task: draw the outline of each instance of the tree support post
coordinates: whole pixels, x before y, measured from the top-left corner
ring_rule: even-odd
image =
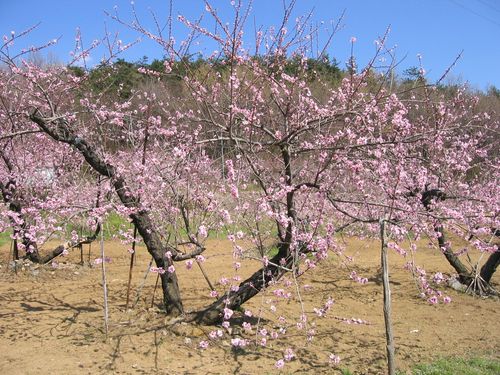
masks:
[[[381,252],[382,279],[383,283],[384,303],[383,307],[385,327],[386,343],[388,374],[393,375],[395,374],[395,363],[394,365],[395,349],[392,327],[391,308],[391,294],[389,280],[389,273],[387,248],[387,234],[386,229],[387,217],[381,218],[379,222],[380,226]]]

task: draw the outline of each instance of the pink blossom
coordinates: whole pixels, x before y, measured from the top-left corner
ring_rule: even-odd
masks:
[[[428,298],[428,300],[427,300],[429,303],[434,305],[438,303],[438,298],[435,296],[430,296],[432,297]]]
[[[332,353],[330,353],[329,356],[329,361],[330,365],[335,365],[339,364],[341,359],[340,358],[339,356]]]
[[[93,261],[95,262],[93,263],[97,265],[102,263],[103,261],[103,259],[101,258],[97,258]],[[111,258],[107,257],[104,257],[104,262],[107,263],[111,263]]]
[[[170,73],[172,70],[172,66],[170,61],[166,60],[164,63],[164,70],[166,74]]]
[[[245,347],[247,345],[247,341],[245,339],[237,338],[233,338],[235,339],[231,339],[231,345],[234,347]]]
[[[442,283],[445,279],[442,273],[441,272],[437,272],[433,277],[433,281],[437,284],[438,284]]]
[[[232,310],[228,308],[224,308],[223,312],[224,314],[224,318],[225,320],[229,320],[233,314],[234,313],[233,310]]]
[[[322,317],[325,315],[326,311],[323,309],[313,308],[313,310],[316,314],[318,317]]]
[[[361,284],[366,284],[368,281],[368,279],[364,277],[361,277],[357,275],[356,271],[352,271],[350,274],[350,278],[355,281]]]
[[[291,348],[287,348],[285,351],[284,356],[285,361],[290,361],[296,357],[295,354]]]
[[[218,329],[219,330],[214,330],[209,333],[209,337],[214,340],[219,338],[223,337],[224,334],[222,330]]]
[[[284,367],[285,363],[283,359],[278,360],[275,364],[275,367],[279,369],[282,369]]]
[[[238,188],[235,184],[231,184],[230,188],[230,192],[233,197],[233,198],[238,199],[239,197],[239,192]]]
[[[234,168],[233,162],[231,159],[227,159],[225,163],[226,167],[227,177],[230,182],[234,182],[236,178]]]
[[[206,238],[208,235],[207,229],[205,225],[200,225],[198,229],[198,233],[201,238]]]
[[[231,216],[229,212],[230,211],[223,209],[225,210],[221,210],[221,213],[220,211],[223,220],[225,224],[231,224],[232,222]]]
[[[199,346],[201,349],[205,349],[208,348],[209,344],[209,342],[207,341],[200,341]]]

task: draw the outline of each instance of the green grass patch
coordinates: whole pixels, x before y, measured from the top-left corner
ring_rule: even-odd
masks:
[[[112,212],[107,215],[102,227],[105,240],[113,239],[113,236],[119,233],[119,229],[125,230],[131,227],[131,225],[127,219],[113,212]],[[88,236],[94,234],[86,224],[84,220],[78,219],[72,222],[67,224],[65,228],[66,237],[70,237],[72,231],[76,231],[79,235],[83,237]]]
[[[3,245],[10,242],[11,241],[10,234],[11,236],[11,231],[9,230],[10,231],[1,232],[0,235],[0,246],[4,246]]]
[[[411,373],[413,375],[458,375],[456,374],[465,375],[496,375],[500,374],[500,360],[484,358],[474,358],[470,359],[458,358],[444,358],[435,361],[429,364],[423,364],[415,366],[415,367]]]
[[[118,213],[111,212],[106,218],[103,224],[103,231],[105,239],[111,239],[114,235],[118,234],[120,229],[125,230],[132,227],[131,226],[130,222],[125,218],[117,214]]]
[[[500,375],[500,360],[488,358],[473,358],[469,359],[459,358],[441,358],[431,363],[415,365],[411,371],[407,372],[399,370],[395,371],[397,375]],[[352,375],[353,373],[348,368],[340,368],[340,375]]]

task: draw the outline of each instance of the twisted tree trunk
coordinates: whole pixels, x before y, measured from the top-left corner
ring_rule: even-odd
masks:
[[[500,263],[500,250],[497,249],[497,251],[489,256],[488,260],[485,263],[481,269],[480,274],[480,275],[485,282],[490,283],[492,277],[497,268]]]
[[[459,275],[459,281],[463,284],[469,286],[474,282],[475,278],[471,270],[466,267],[453,252],[446,240],[443,226],[441,222],[438,222],[435,227],[435,231],[438,235],[438,244],[449,263]],[[491,254],[481,269],[480,274],[481,279],[487,284],[489,284],[494,273],[500,263],[500,251],[497,245],[497,251]],[[430,190],[425,190],[422,194],[421,202],[427,210],[430,210],[429,204],[434,200],[438,201],[447,199],[448,198],[442,190],[436,189],[432,189]],[[500,238],[500,230],[496,229],[493,229],[494,235]]]
[[[16,188],[16,181],[11,178],[5,185],[0,182],[0,190],[3,200],[8,206],[10,211],[14,213],[22,223],[20,229],[16,229],[17,225],[14,219],[11,216],[11,222],[14,229],[14,234],[16,238],[14,241],[14,250],[16,254],[14,258],[18,258],[18,245],[17,238],[19,233],[25,233],[29,230],[29,225],[23,213],[22,202],[22,198],[19,194]],[[62,254],[66,250],[80,246],[84,244],[89,244],[95,240],[101,229],[100,223],[98,224],[95,233],[80,241],[74,242],[68,242],[58,246],[49,253],[42,257],[39,252],[37,244],[25,235],[22,235],[22,243],[26,251],[25,257],[34,263],[45,264]],[[9,171],[13,172],[13,166],[10,160],[1,149],[0,154]]]
[[[148,251],[152,256],[157,266],[165,270],[172,264],[172,259],[165,257],[166,247],[162,244],[161,237],[158,230],[151,219],[148,211],[140,207],[138,198],[132,194],[125,179],[117,173],[116,168],[104,160],[86,140],[79,137],[74,133],[67,122],[63,118],[51,119],[44,118],[37,109],[29,118],[40,127],[39,128],[56,141],[68,144],[74,147],[85,159],[90,166],[102,176],[110,178],[114,188],[120,200],[125,207],[136,209],[129,215],[142,238]],[[177,277],[175,273],[163,272],[161,276],[163,294],[164,306],[167,313],[176,316],[180,315],[184,313]]]
[[[3,200],[8,206],[9,210],[17,216],[19,222],[21,222],[20,229],[15,219],[11,216],[10,219],[12,226],[14,229],[14,235],[15,239],[14,246],[15,258],[19,258],[18,249],[18,245],[17,238],[20,232],[26,232],[27,228],[27,223],[22,212],[22,205],[21,200],[16,190],[16,182],[13,178],[9,178],[8,182],[4,184],[0,182],[0,189]],[[26,251],[26,256],[32,261],[36,263],[40,263],[40,259],[37,248],[35,243],[25,236],[23,236],[22,243]],[[0,148],[0,155],[4,162],[9,172],[12,173],[14,169],[10,160],[6,154]]]
[[[192,315],[188,320],[194,321],[200,324],[212,325],[222,321],[223,312],[224,308],[228,308],[232,310],[238,309],[240,306],[263,290],[273,281],[279,280],[291,267],[293,263],[293,256],[287,253],[289,246],[282,244],[278,246],[279,252],[269,261],[268,265],[261,268],[245,280],[241,282],[237,291],[232,291],[224,295],[203,310]]]
[[[435,230],[438,235],[438,243],[441,250],[451,266],[454,268],[458,275],[460,283],[467,285],[471,283],[473,279],[470,271],[460,260],[453,252],[450,247],[446,240],[443,226],[440,222],[435,226]]]
[[[220,298],[202,311],[195,314],[191,319],[199,323],[206,324],[213,324],[221,320],[224,308],[228,308],[232,310],[237,309],[244,303],[267,287],[271,281],[279,280],[285,273],[289,272],[303,249],[299,249],[296,257],[292,254],[290,245],[293,239],[293,224],[296,220],[296,216],[294,200],[295,189],[291,189],[286,196],[287,217],[291,219],[291,221],[286,228],[282,228],[279,223],[276,223],[280,242],[278,246],[278,253],[265,265],[240,284],[237,291],[231,291]],[[293,176],[290,151],[288,145],[281,145],[280,148],[283,164],[283,171],[286,177],[286,182],[288,186],[292,187]]]

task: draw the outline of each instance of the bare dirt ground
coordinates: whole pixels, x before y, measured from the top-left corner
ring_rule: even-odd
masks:
[[[104,248],[113,261],[106,266],[109,294],[109,336],[105,337],[103,323],[103,295],[100,266],[78,265],[80,254],[76,249],[68,256],[58,260],[59,268],[47,266],[22,270],[16,275],[7,269],[8,244],[0,250],[0,374],[232,374],[264,374],[281,373],[274,365],[288,347],[293,348],[297,358],[287,363],[281,372],[297,374],[336,374],[344,367],[357,374],[384,374],[385,348],[382,308],[382,287],[378,278],[379,246],[377,242],[350,240],[347,253],[355,257],[355,262],[348,267],[332,256],[318,269],[303,276],[302,283],[311,287],[301,290],[305,312],[321,306],[330,295],[335,302],[327,317],[315,320],[316,336],[308,343],[303,332],[292,329],[281,339],[270,340],[266,349],[252,345],[237,350],[231,349],[229,335],[202,351],[198,349],[199,341],[208,339],[208,333],[215,327],[201,327],[187,324],[165,325],[169,322],[157,307],[150,308],[156,274],[149,274],[135,308],[124,311],[129,257],[125,247],[115,242],[107,242]],[[397,366],[404,371],[416,363],[427,362],[441,356],[479,356],[500,357],[500,320],[498,299],[472,297],[444,287],[443,291],[454,299],[450,305],[431,305],[420,299],[413,278],[403,267],[405,260],[391,251],[390,256]],[[209,289],[197,267],[189,271],[181,263],[177,267],[187,310],[195,309],[210,302]],[[245,307],[258,315],[259,310],[263,311],[261,325],[272,331],[270,305],[276,305],[278,313],[294,324],[300,312],[300,304],[276,298],[270,291],[246,303]],[[223,275],[233,275],[235,271],[226,267],[231,251],[228,242],[210,241],[207,253],[206,271],[212,281],[217,281]],[[442,255],[434,251],[422,249],[415,258],[428,272],[451,272]],[[138,248],[133,279],[132,301],[134,303],[150,259],[144,248]],[[362,286],[349,279],[352,269],[370,281]],[[249,263],[238,272],[243,278],[257,268],[258,263]],[[329,366],[328,359],[330,352],[341,357],[338,367]],[[98,257],[98,243],[92,246],[91,260]],[[362,319],[367,324],[347,324],[350,318]],[[497,273],[493,282],[499,289],[500,277]],[[155,304],[162,298],[157,290]],[[86,263],[88,248],[84,248]],[[250,322],[256,324],[255,316]]]

